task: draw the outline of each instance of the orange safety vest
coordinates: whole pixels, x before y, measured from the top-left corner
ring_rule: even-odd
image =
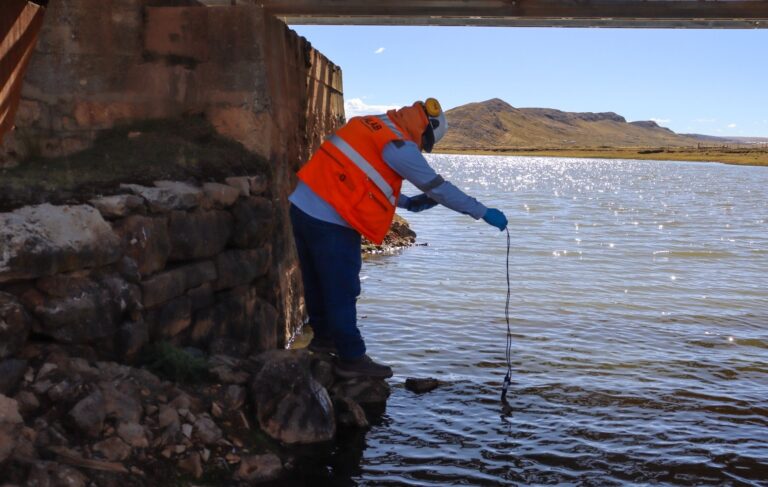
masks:
[[[386,163],[382,156],[383,149],[391,141],[409,139],[421,146],[421,134],[429,121],[420,103],[413,106],[391,111],[386,115],[355,117],[324,142],[298,174],[299,179],[309,186],[318,196],[330,204],[349,225],[375,244],[381,244],[391,225],[401,188],[403,178]]]

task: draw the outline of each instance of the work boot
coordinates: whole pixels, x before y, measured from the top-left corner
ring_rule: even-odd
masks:
[[[314,353],[322,354],[337,355],[337,350],[333,340],[327,338],[323,338],[313,337],[313,338],[308,346],[308,350]]]
[[[359,377],[384,378],[389,378],[393,376],[393,372],[390,366],[377,363],[371,359],[368,355],[364,355],[360,358],[351,360],[337,360],[336,369],[336,374],[341,377],[347,379]]]

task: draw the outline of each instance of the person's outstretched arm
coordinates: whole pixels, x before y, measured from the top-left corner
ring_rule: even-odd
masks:
[[[422,155],[416,144],[412,142],[394,141],[387,145],[383,152],[383,158],[392,169],[438,203],[460,213],[469,215],[476,219],[481,219],[488,209],[474,198],[463,192],[454,185],[437,174]],[[398,207],[407,208],[407,206],[402,206],[398,201]],[[407,200],[403,200],[402,205],[407,204]]]
[[[482,218],[488,223],[502,230],[506,227],[507,221],[502,212],[495,209],[489,209],[474,198],[468,195],[436,173],[423,156],[414,142],[393,141],[384,148],[383,157],[386,163],[401,176],[422,191],[427,198],[460,213],[466,214],[476,219]],[[407,209],[411,206],[420,211],[433,206],[420,195],[412,198],[402,195],[398,202],[399,207]],[[412,204],[412,200],[418,199],[422,204]]]

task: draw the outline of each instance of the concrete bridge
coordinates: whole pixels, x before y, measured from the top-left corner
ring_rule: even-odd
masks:
[[[403,25],[408,25],[548,27],[619,27],[642,28],[768,28],[768,1],[754,0],[534,0],[392,0],[381,2],[361,0],[255,0],[270,13],[290,24]],[[206,0],[207,4],[229,4],[233,0]]]

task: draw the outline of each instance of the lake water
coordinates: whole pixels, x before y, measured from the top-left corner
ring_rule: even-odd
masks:
[[[505,369],[505,235],[483,223],[440,207],[420,214],[404,213],[424,244],[393,255],[367,258],[363,271],[363,292],[358,311],[371,356],[394,366],[393,391],[385,413],[370,432],[341,448],[328,470],[336,484],[406,485],[631,485],[654,484],[705,485],[768,485],[768,168],[705,163],[436,155],[429,158],[439,173],[488,205],[502,208],[510,219],[513,356],[512,415],[502,417],[499,396]],[[418,395],[403,389],[405,377],[437,377],[446,384],[431,393]]]

